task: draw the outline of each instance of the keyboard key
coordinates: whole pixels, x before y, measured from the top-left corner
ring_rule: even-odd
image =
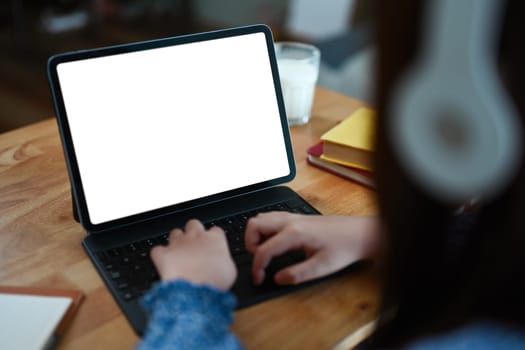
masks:
[[[167,233],[162,235],[157,239],[159,241],[161,245],[166,246],[169,244],[169,234]]]
[[[134,243],[132,243],[127,246],[127,251],[133,253],[137,252],[138,249]]]
[[[207,229],[209,229],[214,226],[218,226],[217,225],[215,221],[211,221],[211,222],[204,223],[204,227]]]
[[[228,237],[228,241],[233,245],[237,245],[244,244],[243,234],[233,234]]]
[[[134,296],[132,292],[129,291],[122,294],[124,300],[129,301],[135,298],[134,297]]]
[[[288,209],[286,205],[282,203],[280,203],[275,206],[275,210],[280,211],[284,211],[288,210]]]
[[[300,207],[301,212],[304,214],[317,214],[312,208],[306,205],[304,205]]]
[[[115,280],[121,277],[121,273],[118,271],[111,271],[109,272],[111,279]]]
[[[231,252],[233,256],[239,255],[245,252],[245,248],[241,246],[234,246],[231,248]]]
[[[118,248],[114,248],[109,251],[109,255],[111,258],[115,258],[120,256],[121,254],[120,249]]]
[[[129,284],[125,282],[121,282],[123,283],[119,283],[117,286],[117,288],[121,290],[125,289],[129,287]]]

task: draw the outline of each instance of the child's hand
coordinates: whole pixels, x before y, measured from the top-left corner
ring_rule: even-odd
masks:
[[[366,217],[322,216],[301,215],[282,212],[261,213],[248,221],[245,238],[246,249],[254,254],[252,271],[254,284],[261,284],[265,277],[265,270],[272,258],[283,254],[288,251],[299,249],[305,251],[307,257],[305,261],[285,268],[276,273],[274,277],[276,284],[296,284],[324,276],[337,271],[356,261],[366,258],[371,258],[379,249],[379,225],[377,217],[370,216]]]
[[[196,284],[207,284],[222,290],[229,290],[236,279],[237,271],[229,252],[223,229],[214,226],[207,231],[199,220],[189,220],[185,227],[184,232],[180,229],[174,229],[171,233],[169,239],[169,245],[165,247],[161,246],[154,247],[151,252],[151,257],[163,281],[170,280],[183,279]]]

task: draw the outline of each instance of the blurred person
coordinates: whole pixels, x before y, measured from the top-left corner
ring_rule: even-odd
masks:
[[[520,209],[525,206],[525,178],[522,152],[516,162],[515,171],[500,190],[481,200],[463,201],[447,200],[432,194],[419,183],[407,168],[394,146],[396,135],[392,135],[389,124],[395,116],[392,105],[404,76],[417,59],[422,45],[425,2],[410,0],[394,2],[384,0],[378,4],[378,56],[376,103],[378,110],[377,146],[375,171],[378,187],[379,217],[309,216],[279,212],[260,214],[248,221],[245,237],[246,248],[254,254],[253,281],[259,285],[265,278],[265,268],[272,258],[292,249],[303,249],[308,257],[305,261],[277,272],[273,278],[280,284],[296,284],[330,274],[362,259],[372,259],[381,265],[384,276],[382,306],[377,330],[361,348],[460,349],[525,349],[525,281],[521,278],[525,273],[525,238]],[[239,349],[243,346],[230,331],[235,305],[235,297],[228,291],[236,279],[236,269],[229,253],[223,231],[216,226],[206,230],[198,220],[190,220],[183,229],[172,230],[168,247],[155,247],[150,254],[162,280],[145,296],[145,305],[152,313],[148,328],[138,349],[184,348]],[[497,49],[498,74],[517,111],[519,134],[523,134],[525,103],[524,51],[519,40],[525,32],[523,17],[525,10],[523,3],[517,0],[509,0],[504,8],[502,29]],[[491,167],[491,160],[487,158],[487,167]]]

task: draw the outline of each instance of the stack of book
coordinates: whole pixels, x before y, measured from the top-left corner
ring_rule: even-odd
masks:
[[[320,142],[310,147],[308,150],[307,160],[309,164],[367,186],[375,189],[373,177],[372,161],[374,149],[376,117],[374,111],[368,108],[360,108],[321,136]]]

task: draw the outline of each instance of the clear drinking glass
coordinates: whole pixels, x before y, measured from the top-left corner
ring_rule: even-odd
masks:
[[[302,125],[306,123],[310,120],[312,107],[317,79],[319,74],[320,52],[315,46],[296,42],[279,42],[275,44],[275,49],[286,112],[289,126]]]

